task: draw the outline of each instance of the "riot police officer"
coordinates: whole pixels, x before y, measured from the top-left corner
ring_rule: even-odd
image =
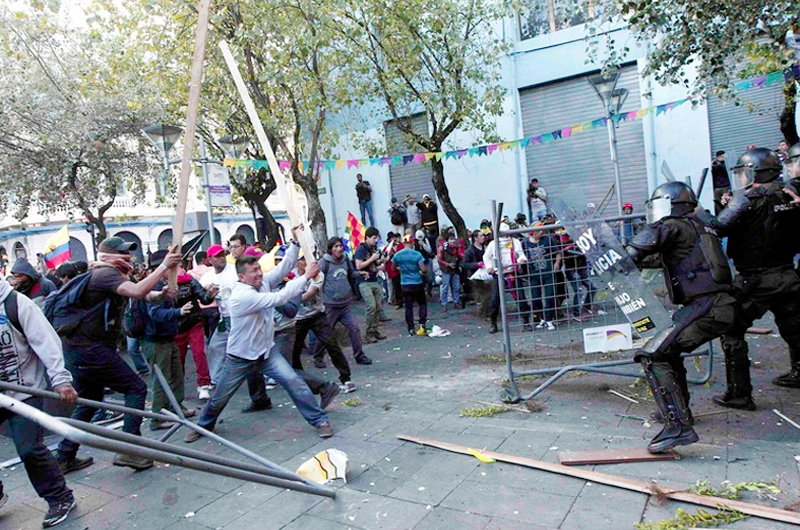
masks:
[[[630,242],[626,249],[635,262],[640,263],[649,255],[660,260],[671,302],[684,306],[673,314],[673,326],[661,331],[636,352],[635,360],[642,364],[648,382],[665,425],[663,429],[648,445],[648,451],[658,453],[679,445],[687,445],[698,441],[698,436],[692,426],[686,371],[681,354],[690,351],[728,331],[734,320],[736,302],[731,293],[732,275],[716,231],[708,225],[709,218],[697,208],[697,198],[689,186],[680,182],[669,182],[657,187],[648,203],[648,223]]]
[[[793,259],[798,250],[796,228],[800,215],[800,209],[783,190],[780,181],[781,163],[777,154],[769,149],[757,148],[745,152],[732,169],[732,187],[735,191],[723,211],[713,220],[712,225],[724,236],[728,236],[728,253],[738,273],[734,286],[740,294],[743,309],[731,330],[722,337],[726,365],[727,389],[725,395],[713,397],[716,403],[726,407],[751,410],[756,409],[751,394],[748,351],[745,335],[747,328],[768,311],[772,311],[781,336],[789,344],[791,371],[772,380],[775,385],[800,388],[800,280],[793,270]]]
[[[800,142],[791,147],[787,152],[787,156],[784,162],[784,179],[786,183],[787,193],[792,192],[794,194],[793,199],[800,199]]]

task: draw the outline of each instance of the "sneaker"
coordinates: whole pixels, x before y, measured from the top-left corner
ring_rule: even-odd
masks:
[[[547,321],[542,320],[534,327],[537,329],[544,329],[546,322]]]
[[[272,409],[272,405],[271,401],[268,397],[266,400],[258,402],[252,402],[246,407],[240,410],[243,413],[252,413],[260,411]]]
[[[197,413],[197,409],[195,408],[191,408],[193,409],[182,409],[182,411],[184,418],[189,418],[194,417]]]
[[[327,438],[332,437],[334,433],[332,427],[329,422],[326,421],[317,427],[319,437],[323,438]]]
[[[387,322],[392,320],[390,317],[383,315],[379,318],[380,323],[381,322]]]
[[[409,328],[408,331],[408,335],[414,337],[412,336],[416,336],[416,330],[413,328]]]
[[[171,428],[175,423],[171,421],[161,420],[151,420],[150,422],[149,429],[152,431],[165,430]]]
[[[599,316],[604,316],[608,314],[607,312],[601,309],[600,309],[596,311],[596,314]]]
[[[362,365],[371,365],[373,361],[369,357],[365,355],[360,356],[356,358],[356,363]]]
[[[141,457],[119,453],[117,453],[112,461],[113,465],[124,467],[129,467],[136,470],[145,470],[151,468],[154,464],[153,460]]]
[[[186,443],[192,443],[196,441],[202,437],[201,433],[197,431],[193,430],[189,430],[185,436],[184,437],[183,441]]]
[[[416,335],[419,336],[425,336],[427,335],[427,331],[424,325],[422,324],[421,323],[418,329],[417,328]]]
[[[581,323],[584,322],[584,318],[579,315],[573,315],[572,319],[573,321]]]
[[[553,331],[556,329],[554,324],[552,323],[554,322],[547,321],[546,323],[546,327],[548,331]]]
[[[313,364],[316,368],[320,369],[324,369],[327,366],[323,359],[321,359],[316,358],[313,360]]]
[[[66,474],[75,471],[83,469],[93,464],[93,457],[82,458],[75,456],[69,458],[60,454],[60,453],[57,449],[53,455],[58,462],[62,474]]]
[[[497,324],[494,322],[490,325],[489,334],[494,334],[499,332],[499,330]]]
[[[378,339],[376,338],[371,334],[367,334],[363,339],[363,343],[368,344],[373,344],[378,342]]]
[[[343,388],[338,385],[330,383],[325,385],[325,386],[320,393],[320,408],[324,410],[331,404],[334,399],[340,392],[344,391]]]
[[[70,493],[61,500],[50,502],[48,511],[42,523],[43,528],[49,528],[57,525],[63,522],[68,516],[71,511],[76,505],[74,496]]]
[[[116,421],[123,418],[124,414],[125,413],[108,410],[102,410],[95,414],[91,422],[102,425]]]
[[[206,400],[210,399],[210,386],[199,386],[201,387],[197,387],[197,392],[199,401],[200,400]]]
[[[355,384],[351,381],[346,381],[340,385],[340,388],[343,393],[350,393],[356,391],[357,388]]]
[[[278,383],[272,378],[270,377],[266,379],[266,390],[270,390],[274,389],[278,387]]]

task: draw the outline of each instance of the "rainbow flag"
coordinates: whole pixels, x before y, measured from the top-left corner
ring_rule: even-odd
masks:
[[[71,252],[69,246],[69,240],[68,226],[64,225],[56,234],[49,239],[46,245],[44,256],[45,263],[48,268],[55,269],[61,264],[71,259]]]
[[[345,230],[345,238],[348,242],[351,251],[354,251],[365,239],[366,228],[365,227],[358,218],[348,211],[347,220]]]

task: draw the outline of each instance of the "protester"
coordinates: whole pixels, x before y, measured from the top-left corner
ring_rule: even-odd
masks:
[[[439,231],[438,212],[438,207],[429,194],[424,194],[422,202],[417,203],[417,207],[420,213],[420,219],[423,229],[426,229],[429,233],[434,235],[434,237],[438,236]]]
[[[423,257],[425,261],[426,269],[425,279],[424,283],[426,292],[428,297],[431,297],[433,282],[433,260],[436,256],[435,248],[430,242],[423,230],[417,230],[414,239],[415,243],[414,247]]]
[[[727,195],[730,191],[730,180],[726,166],[725,155],[725,151],[719,151],[716,152],[711,168],[714,193],[715,213],[717,216],[724,207],[723,202],[723,197]]]
[[[511,295],[519,300],[519,308],[522,314],[523,324],[526,330],[530,329],[530,308],[524,296],[520,296],[523,288],[522,284],[519,280],[519,265],[525,263],[527,259],[518,240],[508,236],[501,236],[499,240],[501,255],[496,257],[495,244],[488,245],[484,254],[483,261],[486,265],[487,272],[492,275],[492,298],[490,312],[491,325],[489,333],[498,333],[497,321],[500,311],[500,298],[499,281],[497,273],[498,262],[503,269],[503,273],[508,284]],[[500,223],[500,231],[509,231],[509,226],[504,223]]]
[[[238,281],[234,265],[227,263],[225,249],[220,245],[212,245],[206,251],[213,270],[206,273],[201,279],[201,286],[208,290],[213,286],[217,288],[216,300],[220,315],[218,325],[213,329],[207,345],[207,358],[212,387],[218,381],[223,361],[226,354],[226,347],[230,329],[230,314],[228,301],[235,285]],[[242,253],[246,250],[242,248]]]
[[[101,402],[106,387],[124,395],[126,407],[144,410],[147,387],[141,379],[117,354],[116,342],[120,332],[122,308],[126,297],[156,303],[164,301],[168,290],[152,291],[158,282],[180,263],[181,255],[177,252],[169,252],[151,274],[137,284],[126,279],[132,268],[131,250],[136,250],[138,244],[125,241],[118,237],[110,237],[98,245],[98,261],[92,264],[90,281],[83,295],[84,306],[91,309],[71,335],[62,338],[66,367],[73,375],[75,387],[80,397]],[[78,443],[65,439],[59,443],[57,456],[62,472],[70,472],[85,468],[93,463],[93,459],[77,457]],[[143,469],[152,467],[153,461],[145,458],[117,453],[113,461],[114,465]],[[141,416],[125,414],[123,432],[140,436]],[[85,405],[78,405],[70,416],[76,420],[89,421],[96,409]]]
[[[525,279],[530,289],[531,297],[531,304],[534,314],[539,316],[540,320],[536,327],[540,329],[545,327],[549,330],[555,330],[554,322],[556,318],[555,301],[555,278],[552,270],[560,268],[559,246],[546,234],[542,231],[543,223],[537,222],[532,225],[528,237],[523,242],[523,247],[527,260]],[[531,325],[526,325],[524,329],[529,330]]]
[[[236,266],[240,281],[235,286],[230,301],[231,330],[226,356],[218,385],[202,412],[197,424],[212,431],[220,414],[243,381],[251,374],[272,377],[286,390],[298,410],[307,422],[316,428],[320,437],[326,438],[333,435],[333,430],[326,414],[315,401],[308,386],[281,354],[274,352],[274,307],[280,306],[302,293],[308,281],[316,277],[320,269],[316,263],[308,266],[305,275],[292,280],[279,292],[270,292],[269,285],[286,276],[296,263],[299,245],[293,242],[287,250],[284,261],[269,273],[263,273],[255,256],[244,256],[238,259]],[[184,441],[191,444],[202,436],[199,432],[192,430],[185,436]],[[298,227],[294,227],[292,231],[296,241]]]
[[[358,272],[344,253],[344,247],[340,238],[332,237],[327,244],[328,251],[320,262],[320,269],[324,276],[324,280],[322,288],[322,298],[328,324],[332,330],[338,322],[342,323],[348,334],[356,363],[366,365],[372,364],[372,360],[364,354],[360,331],[354,316],[351,311],[351,305],[353,298],[350,280],[369,277],[369,273],[365,271]],[[318,341],[313,355],[315,366],[324,368],[324,348],[322,342]]]
[[[448,309],[448,305],[452,300],[454,311],[461,302],[460,297],[461,288],[460,273],[460,265],[464,252],[463,247],[457,239],[454,231],[449,227],[444,232],[446,238],[437,247],[437,259],[441,272],[442,281],[440,287],[440,299],[442,306],[442,313],[447,313]]]
[[[190,272],[180,270],[177,280],[178,286],[178,294],[176,306],[182,308],[187,304],[191,304],[191,309],[188,314],[184,314],[180,317],[178,333],[175,337],[181,367],[184,367],[188,348],[191,348],[196,374],[196,387],[198,399],[203,400],[210,399],[211,382],[208,365],[205,353],[205,335],[204,330],[205,318],[202,312],[201,303],[208,305],[214,302],[216,295],[216,289],[213,285],[207,290],[203,288],[199,281],[192,276]]]
[[[573,321],[582,322],[582,310],[591,316],[596,289],[589,277],[589,270],[585,256],[576,246],[573,240],[566,233],[561,236],[561,262],[564,268],[564,274],[573,292],[571,308]],[[586,292],[582,302],[580,296],[582,286]],[[598,310],[598,314],[605,314],[603,310]],[[561,305],[557,303],[557,308]]]
[[[60,339],[39,308],[27,297],[14,291],[8,282],[0,276],[0,338],[0,364],[3,381],[43,390],[48,386],[47,375],[54,390],[65,403],[74,403],[79,396],[72,385],[72,376],[65,366]],[[6,422],[19,457],[24,465],[28,478],[37,494],[48,503],[48,509],[42,524],[45,529],[56,526],[65,520],[76,504],[73,493],[68,487],[58,463],[44,443],[44,429],[37,423],[6,409],[0,409],[0,424]],[[1,393],[5,396],[22,401],[26,404],[40,410],[44,407],[42,398],[9,391]],[[9,499],[0,481],[0,508]]]
[[[44,305],[44,301],[48,294],[56,290],[56,286],[48,279],[41,274],[24,258],[19,258],[12,267],[9,282],[16,291],[23,294],[36,303],[39,308],[43,309]]]
[[[404,231],[408,218],[407,219],[406,209],[404,205],[398,202],[397,198],[391,198],[391,205],[388,211],[391,223],[393,226],[393,230],[400,234]]]
[[[392,262],[398,269],[400,273],[402,293],[404,299],[405,317],[409,335],[415,335],[422,336],[426,334],[425,326],[427,321],[427,301],[424,290],[423,276],[427,271],[424,258],[420,252],[414,250],[415,240],[407,234],[404,238],[404,249],[396,253],[392,258]],[[415,330],[413,309],[415,302],[419,307],[419,328]]]
[[[379,238],[379,232],[375,227],[371,227],[366,230],[365,241],[359,245],[354,254],[355,267],[358,271],[366,272],[368,276],[355,278],[360,293],[366,304],[366,323],[367,327],[364,340],[367,344],[374,343],[387,337],[379,331],[379,322],[386,319],[381,317],[382,307],[382,291],[377,280],[378,271],[384,269],[384,256],[377,248],[377,242]]]
[[[410,194],[405,197],[404,203],[407,217],[406,230],[411,230],[413,234],[421,228],[421,222],[420,211],[416,204],[416,197],[412,194]]]
[[[402,308],[404,304],[402,290],[400,273],[392,261],[393,256],[403,248],[402,243],[403,236],[399,233],[395,234],[391,232],[387,236],[388,242],[384,252],[386,256],[385,271],[388,277],[389,297],[388,304],[393,304],[398,309]]]
[[[210,338],[213,331],[217,326],[219,322],[219,310],[216,301],[216,297],[208,304],[203,304],[201,300],[199,304],[201,312],[201,319],[203,326],[206,341]],[[196,266],[188,273],[202,285],[202,277],[214,268],[211,265],[206,251],[200,251],[195,254]]]
[[[542,219],[547,213],[547,193],[544,188],[539,187],[539,182],[537,178],[533,178],[529,184],[527,192],[528,216],[531,222]]]
[[[361,219],[362,223],[366,226],[376,226],[374,218],[372,203],[372,190],[369,182],[364,180],[362,174],[358,173],[356,177],[358,182],[355,187],[359,204]],[[369,216],[370,222],[368,225],[367,221],[367,215]]]
[[[464,297],[469,301],[473,301],[474,297],[473,292],[473,285],[470,279],[473,274],[479,269],[484,268],[483,257],[485,251],[484,246],[484,242],[487,236],[480,230],[474,230],[471,235],[471,244],[465,251],[461,266],[465,274],[466,280],[463,284],[464,288]]]

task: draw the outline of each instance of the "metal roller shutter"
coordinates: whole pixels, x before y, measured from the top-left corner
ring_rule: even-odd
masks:
[[[407,195],[414,194],[418,201],[425,193],[435,197],[435,193],[432,181],[432,168],[430,163],[424,164],[412,164],[392,166],[389,167],[392,196],[402,202]],[[389,121],[384,123],[387,149],[390,155],[404,155],[419,151],[419,147],[409,146],[404,139],[403,135],[393,122]],[[412,121],[412,130],[416,133],[428,135],[428,126],[425,114],[418,114],[410,117]]]
[[[585,200],[599,205],[615,181],[607,129],[601,128],[543,145],[526,147],[526,162],[529,179],[537,178],[552,200],[562,198],[566,192],[573,193],[577,186],[585,193]],[[601,118],[604,114],[603,106],[585,76],[565,80],[520,90],[523,129],[526,137],[539,135]],[[640,213],[648,196],[643,126],[641,120],[620,123],[617,130],[618,152],[623,202],[632,202]],[[634,65],[621,68],[617,88],[629,89],[629,94],[620,113],[637,110],[640,104],[639,73]],[[616,214],[616,197],[613,193],[606,201],[605,214]]]
[[[733,166],[740,155],[746,150],[746,146],[751,144],[772,149],[776,149],[779,142],[784,139],[780,129],[780,115],[784,107],[783,84],[748,89],[739,94],[739,106],[733,100],[725,101],[712,94],[708,101],[708,109],[712,154],[721,150],[726,152],[727,167]]]

